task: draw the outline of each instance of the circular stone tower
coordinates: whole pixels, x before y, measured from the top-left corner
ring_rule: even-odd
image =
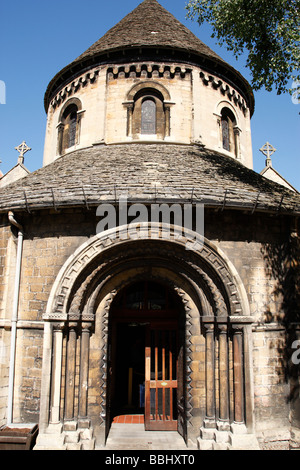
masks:
[[[114,441],[111,427],[125,411],[143,421],[146,430],[178,431],[181,441],[171,439],[177,450],[187,445],[199,449],[258,448],[257,437],[272,436],[274,429],[284,436],[292,424],[299,427],[298,400],[285,400],[288,395],[283,353],[290,337],[284,336],[282,319],[291,319],[297,300],[297,289],[288,289],[296,266],[297,222],[300,212],[300,196],[252,171],[250,119],[254,110],[254,96],[247,81],[180,23],[155,0],[146,0],[51,80],[45,95],[47,123],[43,168],[0,190],[0,335],[4,352],[15,346],[17,361],[8,358],[0,363],[3,388],[12,399],[13,417],[21,422],[39,422],[38,449],[77,449],[114,448],[122,443]],[[12,320],[14,328],[9,329],[16,265],[21,275],[14,294],[20,299]],[[146,448],[144,443],[128,437],[126,449]],[[6,394],[1,389],[0,410],[6,409]],[[160,441],[161,449],[171,449],[169,438]],[[8,363],[16,382],[8,381]]]
[[[254,109],[254,100],[250,86],[241,75],[204,44],[155,0],[145,0],[85,52],[56,75],[50,83],[45,94],[45,107],[48,117],[44,162],[45,166],[66,153],[102,144],[153,143],[191,144],[197,143],[208,149],[222,153],[252,168],[250,119]]]

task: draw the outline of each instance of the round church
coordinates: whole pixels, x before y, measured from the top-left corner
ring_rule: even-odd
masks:
[[[255,108],[253,92],[244,77],[197,38],[155,0],[146,0],[50,81],[44,99],[47,121],[43,167],[0,189],[0,339],[1,343],[0,424],[38,423],[37,449],[113,449],[115,424],[127,424],[126,450],[137,446],[129,432],[137,423],[144,432],[178,435],[183,449],[260,449],[274,443],[300,442],[299,376],[293,346],[298,338],[299,289],[295,267],[299,262],[298,218],[300,213],[300,195],[253,172],[250,120]]]

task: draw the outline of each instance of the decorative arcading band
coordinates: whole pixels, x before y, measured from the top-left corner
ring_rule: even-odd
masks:
[[[52,108],[54,109],[62,103],[76,92],[81,88],[93,83],[96,81],[100,71],[100,68],[93,71],[86,73],[80,77],[76,79],[66,86],[52,99],[51,104]]]
[[[182,65],[175,65],[147,63],[139,63],[137,64],[130,64],[121,66],[117,65],[109,67],[107,71],[107,76],[108,80],[111,80],[119,78],[161,78],[163,77],[169,79],[178,76],[181,78],[185,78],[187,74],[191,74],[191,69],[186,67]]]
[[[237,106],[245,113],[247,109],[247,106],[244,99],[240,95],[237,91],[232,88],[226,83],[224,83],[221,79],[217,78],[212,75],[209,75],[201,71],[200,76],[204,85],[208,86],[210,84],[212,88],[216,90],[218,89],[224,96],[226,95],[230,100],[232,102]]]
[[[168,79],[176,77],[185,78],[187,74],[191,74],[191,69],[181,65],[157,64],[147,63],[131,64],[110,66],[107,71],[107,76],[108,80],[120,78],[159,78],[163,77]],[[51,105],[53,110],[81,88],[93,83],[96,81],[101,69],[96,69],[77,78],[69,84],[61,89],[52,100]],[[219,89],[222,94],[227,97],[245,113],[247,109],[245,101],[238,92],[220,79],[212,75],[201,71],[200,76],[204,85],[208,86],[210,84],[215,90]]]

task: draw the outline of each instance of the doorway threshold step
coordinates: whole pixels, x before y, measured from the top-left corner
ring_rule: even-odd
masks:
[[[144,424],[132,424],[130,425],[113,423],[110,430],[106,445],[103,449],[108,450],[122,450],[120,449],[132,450],[187,450],[187,447],[183,439],[178,432],[172,431],[145,431]]]
[[[130,415],[125,414],[123,415],[119,415],[114,417],[113,419],[113,423],[124,424],[143,424],[144,422],[144,415],[140,415],[136,414]]]

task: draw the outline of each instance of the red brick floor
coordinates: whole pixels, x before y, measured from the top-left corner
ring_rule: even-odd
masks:
[[[114,416],[113,423],[117,423],[136,424],[143,424],[144,422],[144,415],[120,415],[115,417]]]

